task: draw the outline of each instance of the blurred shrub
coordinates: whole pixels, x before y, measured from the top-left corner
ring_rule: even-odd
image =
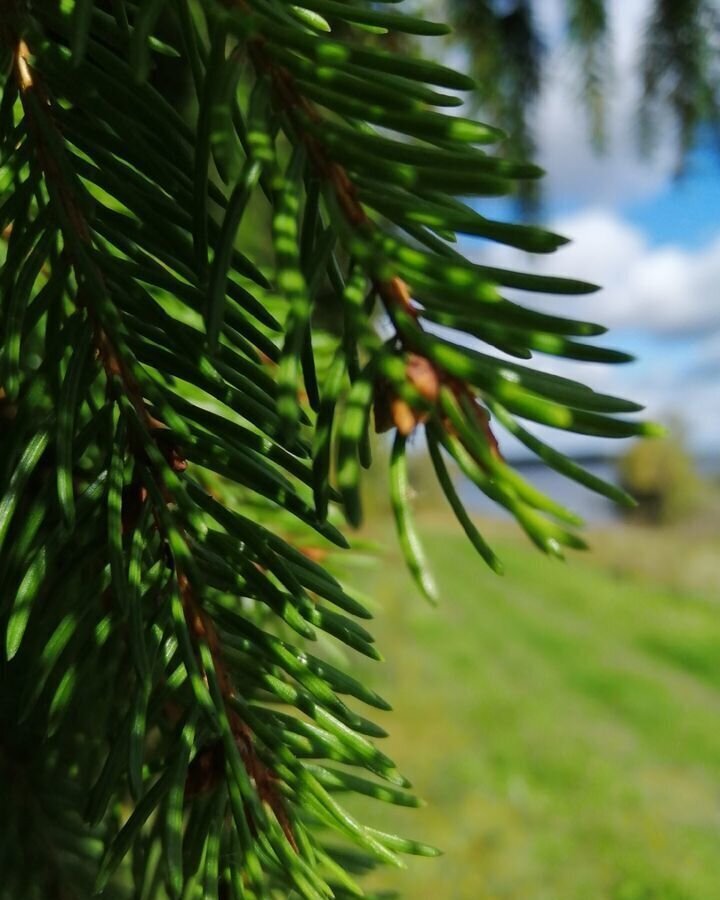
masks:
[[[676,522],[694,513],[700,507],[703,485],[691,456],[678,437],[673,436],[660,440],[642,440],[635,443],[618,461],[618,473],[621,484],[638,502],[638,507],[628,513],[632,517],[654,524],[666,524]]]

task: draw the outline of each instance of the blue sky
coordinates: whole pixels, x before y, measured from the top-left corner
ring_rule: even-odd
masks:
[[[584,380],[598,389],[634,398],[646,404],[651,418],[680,421],[688,444],[703,455],[715,453],[720,445],[720,171],[720,149],[708,139],[693,151],[682,178],[676,178],[677,152],[672,119],[659,122],[656,144],[648,158],[639,153],[636,135],[640,86],[637,70],[638,51],[649,4],[646,0],[610,0],[612,73],[606,113],[607,152],[599,156],[590,145],[584,113],[577,99],[578,72],[567,52],[549,52],[548,77],[537,110],[538,160],[546,170],[543,222],[574,241],[551,256],[533,260],[513,250],[480,244],[469,247],[470,255],[504,265],[513,265],[584,278],[603,285],[603,291],[583,299],[553,298],[531,302],[539,308],[562,309],[612,327],[603,341],[636,354],[637,362],[620,367],[565,363],[538,357],[541,366]],[[559,46],[564,4],[557,0],[537,3],[547,47]],[[511,219],[516,213],[507,205],[479,203],[483,213]],[[586,439],[568,444],[568,448],[590,449]]]
[[[679,179],[671,178],[654,194],[619,207],[619,212],[627,220],[643,231],[654,245],[669,243],[692,250],[711,242],[720,228],[720,146],[708,139],[691,156],[687,162],[685,173]]]
[[[693,250],[716,237],[720,228],[720,146],[708,136],[706,140],[700,142],[687,159],[682,174],[675,176],[670,167],[664,180],[648,196],[632,197],[625,202],[621,199],[611,205],[619,216],[642,231],[653,246],[671,244]],[[586,205],[582,196],[560,195],[546,197],[543,215],[555,218],[579,211]]]

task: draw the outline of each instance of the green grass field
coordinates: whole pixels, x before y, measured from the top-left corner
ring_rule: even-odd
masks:
[[[720,604],[711,584],[718,571],[716,547],[643,532],[615,531],[591,556],[576,556],[566,565],[545,559],[503,529],[497,543],[509,573],[500,579],[484,568],[455,527],[433,516],[422,521],[422,530],[444,595],[440,609],[430,609],[417,597],[388,533],[380,564],[353,580],[381,601],[374,627],[386,664],[363,667],[362,672],[395,706],[385,723],[392,734],[383,744],[429,806],[415,812],[369,803],[362,813],[375,824],[442,847],[445,855],[437,860],[411,860],[405,874],[384,870],[370,878],[373,886],[398,889],[406,898],[566,900],[706,900],[720,899]],[[698,566],[709,578],[693,576]]]

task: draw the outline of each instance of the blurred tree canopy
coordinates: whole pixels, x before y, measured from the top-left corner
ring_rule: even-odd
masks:
[[[702,129],[708,126],[717,132],[720,121],[720,7],[715,0],[651,0],[637,65],[643,89],[638,111],[640,146],[644,151],[651,147],[658,112],[670,109],[677,124],[679,170]],[[544,84],[549,51],[537,22],[541,0],[446,0],[455,32],[469,48],[470,63],[477,81],[480,105],[509,135],[509,153],[526,158],[534,156],[532,112]],[[604,135],[604,107],[609,85],[612,37],[609,0],[564,0],[564,40],[574,59],[595,145],[602,149]]]
[[[618,473],[621,484],[638,500],[638,507],[625,513],[637,520],[657,525],[674,523],[696,512],[708,487],[703,484],[691,455],[676,432],[662,440],[637,442],[618,460]]]

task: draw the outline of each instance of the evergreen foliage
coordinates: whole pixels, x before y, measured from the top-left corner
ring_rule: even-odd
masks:
[[[403,14],[396,5],[338,0],[128,0],[59,2],[0,0],[0,221],[5,241],[0,272],[0,417],[0,782],[3,786],[0,896],[9,900],[57,897],[234,898],[362,896],[357,877],[377,862],[401,866],[402,854],[432,855],[435,850],[356,821],[340,800],[353,792],[393,804],[417,805],[407,780],[373,741],[385,732],[355,707],[387,710],[387,702],[350,675],[336,648],[380,658],[363,621],[371,611],[331,573],[330,550],[348,546],[337,521],[361,522],[360,473],[370,465],[370,428],[395,431],[389,481],[401,546],[421,590],[435,598],[408,503],[407,456],[410,435],[424,435],[438,480],[469,539],[493,569],[500,565],[465,511],[453,483],[450,462],[507,511],[545,552],[580,546],[576,517],[529,485],[502,459],[496,429],[510,432],[559,472],[620,501],[628,499],[534,436],[520,420],[587,434],[621,438],[653,430],[632,418],[638,406],[533,367],[533,353],[612,363],[627,357],[591,342],[604,330],[595,324],[540,312],[506,295],[506,290],[571,295],[594,290],[586,283],[476,265],[456,250],[457,235],[473,235],[542,254],[564,243],[556,234],[487,219],[463,198],[502,195],[541,173],[533,165],[501,159],[483,149],[503,138],[496,129],[449,112],[472,83],[463,73],[390,50],[383,33],[442,34],[445,26]],[[190,120],[178,112],[173,83],[153,77],[165,57],[178,58],[191,77],[196,104]],[[267,222],[273,265],[244,245]]]

